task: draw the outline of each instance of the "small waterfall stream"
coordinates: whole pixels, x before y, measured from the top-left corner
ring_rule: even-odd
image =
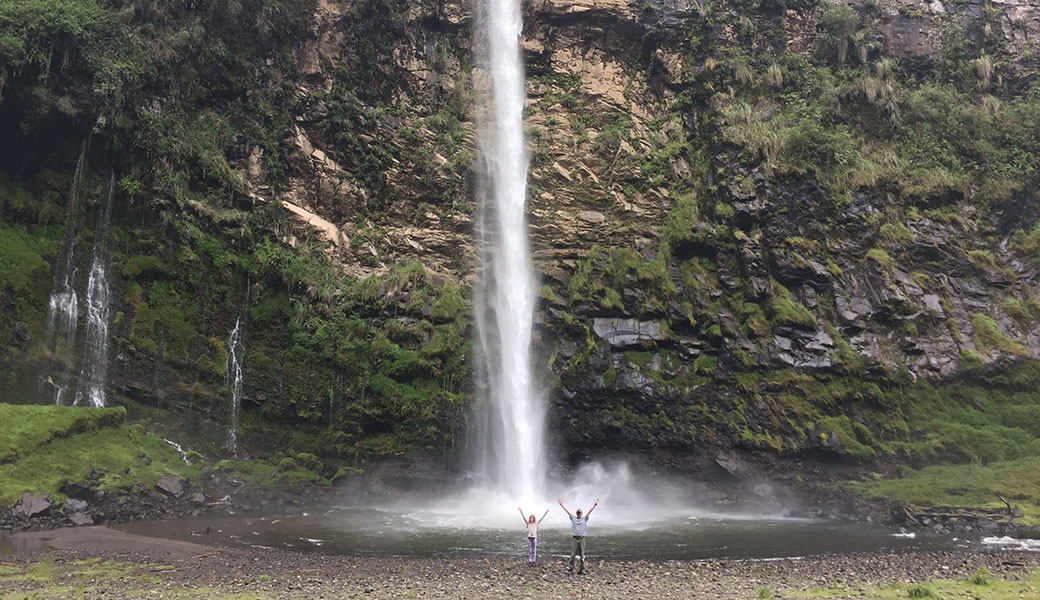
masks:
[[[105,407],[106,394],[105,390],[108,360],[108,333],[110,309],[110,283],[108,261],[105,246],[111,218],[112,202],[115,184],[115,175],[113,171],[110,175],[108,192],[96,225],[94,245],[86,295],[87,315],[80,387],[77,393],[75,405],[88,404],[95,407]]]
[[[69,199],[63,242],[64,253],[63,268],[55,273],[54,285],[49,300],[46,321],[46,333],[47,345],[51,352],[56,351],[59,341],[65,341],[69,350],[74,346],[78,315],[78,296],[74,286],[76,274],[75,260],[76,242],[76,219],[88,142],[85,139],[75,169]],[[55,384],[56,401],[60,401],[61,392],[65,390]]]
[[[226,375],[227,387],[230,393],[230,419],[226,447],[234,453],[237,449],[240,406],[243,386],[243,370],[244,346],[241,336],[241,316],[236,321],[235,326],[230,335],[227,344]]]
[[[76,227],[78,207],[84,169],[89,143],[89,138],[83,142],[77,162],[70,191],[65,227],[62,244],[63,250],[62,266],[60,270],[56,269],[45,322],[45,336],[47,348],[53,358],[73,364],[78,322],[79,298],[75,288],[76,271],[75,258],[77,244]],[[73,385],[69,385],[67,377],[68,369],[63,369],[59,372],[52,372],[46,377],[41,379],[41,390],[44,384],[50,384],[55,404],[60,405],[66,401],[66,394]]]

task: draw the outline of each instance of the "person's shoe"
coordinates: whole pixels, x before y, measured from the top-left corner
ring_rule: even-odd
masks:
[[[584,569],[580,569],[577,573],[579,575],[584,575],[585,573]]]

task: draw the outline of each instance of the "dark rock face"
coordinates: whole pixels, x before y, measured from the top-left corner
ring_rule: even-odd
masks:
[[[655,322],[645,322],[634,319],[606,318],[594,318],[592,328],[595,333],[613,347],[626,347],[637,346],[644,342],[658,341],[662,340],[660,325]]]
[[[538,158],[531,165],[530,226],[533,253],[545,290],[537,311],[536,347],[558,444],[583,450],[621,445],[633,448],[754,447],[786,451],[848,449],[841,436],[810,421],[824,415],[867,426],[870,400],[860,389],[805,399],[805,379],[940,380],[965,373],[964,355],[990,366],[1013,355],[1034,358],[1040,353],[1040,324],[1012,313],[1038,296],[1036,265],[1009,240],[1036,222],[1036,193],[1028,189],[999,200],[992,216],[962,191],[897,198],[887,182],[859,185],[845,196],[828,189],[813,162],[833,159],[822,140],[807,136],[814,155],[796,173],[776,174],[758,150],[723,140],[720,96],[732,95],[743,66],[755,80],[764,55],[825,67],[834,58],[816,56],[821,23],[819,2],[801,2],[786,12],[764,7],[708,17],[696,2],[604,2],[549,0],[525,5],[524,53],[527,64],[530,138]],[[326,0],[308,5],[307,34],[292,43],[292,72],[278,73],[274,58],[240,51],[248,65],[278,83],[277,123],[265,124],[263,148],[244,130],[217,161],[229,210],[246,213],[279,197],[288,210],[277,239],[323,239],[336,266],[355,279],[380,278],[378,297],[388,294],[387,273],[395,264],[420,259],[436,279],[473,280],[470,259],[478,236],[471,207],[475,129],[469,97],[474,61],[468,35],[474,20],[470,4],[406,1],[391,18],[392,31],[369,32],[365,2]],[[970,53],[993,41],[1007,47],[1007,78],[1034,68],[1040,13],[1035,0],[1002,0],[993,4],[854,0],[857,18],[877,23],[860,42],[864,54],[848,60],[876,74],[881,55],[898,59],[898,69],[923,78],[954,39]],[[156,354],[126,346],[111,372],[114,386],[137,400],[160,403],[177,382],[200,383],[199,356],[163,357],[163,339],[148,339]],[[392,313],[392,322],[429,344],[436,308],[429,296],[414,306],[402,294],[389,307],[364,302],[359,314]],[[312,393],[307,411],[286,399],[275,418],[325,424],[326,378],[300,363],[281,371],[303,373],[295,383]],[[249,366],[250,405],[267,404],[278,370]],[[749,100],[747,119],[765,121],[799,82]],[[989,318],[1019,353],[976,342],[979,317]],[[845,112],[866,119],[880,108],[866,93],[849,90]],[[96,505],[105,496],[89,482],[68,484],[64,494]],[[163,478],[155,494],[184,498],[184,482]],[[3,321],[13,344],[32,345],[29,329]],[[436,416],[440,435],[463,420],[454,408]],[[361,439],[396,421],[357,425],[348,437]],[[201,339],[227,336],[212,323],[192,323]],[[345,385],[340,371],[337,403],[368,384]],[[367,90],[371,82],[381,89],[342,102],[340,90]],[[232,235],[204,216],[202,229],[220,238]],[[371,61],[358,61],[357,39],[365,39]],[[147,111],[159,115],[166,99],[157,95]],[[278,338],[261,355],[285,354]],[[357,182],[374,175],[384,184],[368,189]],[[472,380],[464,365],[452,385]],[[218,387],[212,369],[199,385]],[[131,310],[120,334],[132,337]],[[404,476],[386,472],[387,487]],[[211,186],[190,176],[184,185]],[[890,216],[902,229],[884,230]]]

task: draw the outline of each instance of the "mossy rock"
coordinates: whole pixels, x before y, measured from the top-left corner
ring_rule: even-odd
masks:
[[[349,477],[364,475],[364,470],[358,468],[347,466],[340,466],[331,479],[332,483],[338,482],[343,479]]]
[[[295,458],[296,463],[306,469],[311,470],[317,470],[321,468],[322,464],[321,460],[314,454],[304,452],[296,455]]]

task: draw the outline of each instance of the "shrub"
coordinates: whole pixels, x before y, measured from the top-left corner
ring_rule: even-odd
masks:
[[[934,598],[938,597],[935,591],[930,587],[923,584],[918,584],[908,588],[908,597],[918,599],[924,598],[925,599]]]
[[[993,580],[993,578],[988,568],[984,566],[980,566],[972,575],[967,578],[966,582],[972,585],[985,586],[990,584]]]

